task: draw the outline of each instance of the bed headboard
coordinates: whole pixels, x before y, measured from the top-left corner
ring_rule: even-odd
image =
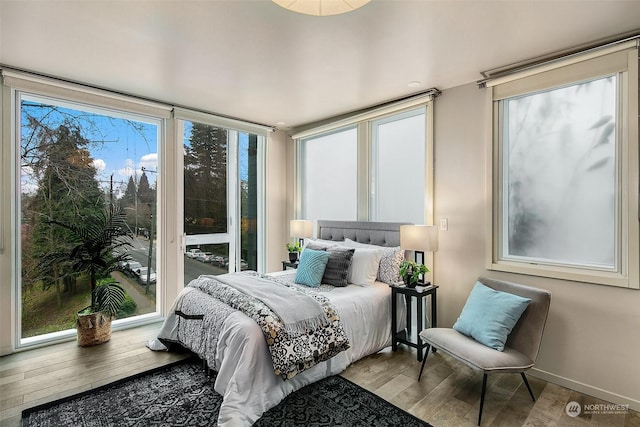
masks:
[[[341,221],[317,220],[318,229],[317,238],[327,240],[341,241],[347,238],[361,243],[392,247],[400,246],[400,225],[412,224],[403,222],[378,222],[356,221]]]

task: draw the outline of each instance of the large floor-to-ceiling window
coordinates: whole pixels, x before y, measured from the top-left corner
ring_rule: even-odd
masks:
[[[17,217],[20,233],[17,242],[19,272],[17,291],[20,343],[26,343],[44,336],[53,336],[74,328],[76,313],[91,303],[90,276],[74,267],[73,260],[44,263],[51,254],[71,251],[77,241],[65,226],[92,226],[97,218],[112,207],[124,210],[126,223],[132,242],[127,248],[131,260],[121,272],[106,273],[98,278],[98,285],[108,281],[117,281],[127,290],[127,298],[116,318],[125,318],[157,312],[156,287],[160,285],[153,270],[156,266],[157,216],[158,153],[161,136],[161,119],[144,116],[129,112],[18,91],[15,95],[16,127],[16,161],[19,166]]]
[[[257,228],[258,222],[258,179],[257,164],[258,146],[262,144],[262,136],[216,125],[187,120],[178,120],[177,125],[182,128],[183,142],[183,228],[185,249],[183,268],[185,284],[203,274],[219,274],[250,269],[258,270]]]
[[[50,254],[70,253],[77,242],[68,230],[90,227],[96,217],[116,209],[124,219],[128,244],[111,252],[114,257],[124,250],[129,259],[118,264],[118,271],[104,270],[99,275],[97,285],[114,280],[124,287],[128,297],[112,326],[116,329],[160,319],[181,288],[198,275],[264,268],[264,240],[261,236],[264,220],[264,168],[265,140],[269,131],[266,127],[47,78],[3,69],[2,104],[3,142],[0,159],[2,163],[0,189],[7,204],[0,209],[0,256],[9,268],[2,271],[2,352],[74,337],[76,313],[90,303],[90,275],[65,263],[43,263],[42,259],[54,259]]]

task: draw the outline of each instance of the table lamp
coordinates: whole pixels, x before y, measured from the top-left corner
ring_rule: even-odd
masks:
[[[313,222],[308,220],[290,220],[290,237],[298,237],[301,248],[303,246],[304,238],[308,238],[313,237]]]
[[[421,263],[424,263],[424,252],[435,252],[438,248],[438,231],[436,226],[420,225],[404,225],[400,227],[400,245],[402,249],[414,251],[414,259],[417,264],[418,262],[418,254],[421,254]]]

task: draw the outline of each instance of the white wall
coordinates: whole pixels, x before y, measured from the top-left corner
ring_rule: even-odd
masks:
[[[604,286],[489,271],[485,269],[485,243],[491,237],[486,233],[485,144],[485,94],[474,83],[446,90],[435,102],[435,218],[449,218],[449,230],[440,232],[439,249],[436,253],[434,267],[435,282],[441,286],[438,296],[438,325],[448,327],[454,323],[477,277],[481,275],[513,281],[549,290],[552,294],[551,307],[541,351],[536,367],[532,374],[553,382],[615,403],[630,404],[633,409],[640,410],[640,291]]]
[[[265,203],[266,219],[265,223],[266,227],[266,261],[265,272],[280,271],[282,267],[281,261],[287,258],[285,246],[288,235],[288,204],[287,177],[291,172],[289,167],[292,163],[287,160],[290,153],[288,147],[292,142],[285,132],[278,131],[269,135],[266,147],[266,199]]]

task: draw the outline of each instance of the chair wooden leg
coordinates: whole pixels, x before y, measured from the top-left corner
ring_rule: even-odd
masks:
[[[533,401],[535,402],[536,399],[535,398],[531,388],[530,387],[530,386],[524,372],[521,372],[521,376],[526,386]]]
[[[420,381],[423,370],[430,350],[430,345],[427,344],[426,349],[425,355],[424,355],[419,375],[418,381]],[[420,351],[419,349],[418,351]]]
[[[483,376],[482,386],[480,403],[478,419],[478,426],[482,425],[481,424],[481,420],[486,389],[487,375],[488,374],[484,373]]]

